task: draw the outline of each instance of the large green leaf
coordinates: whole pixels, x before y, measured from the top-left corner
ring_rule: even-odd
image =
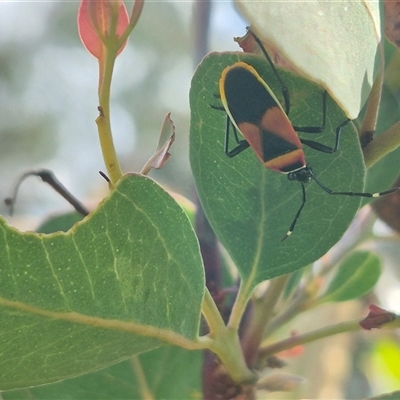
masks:
[[[360,198],[344,196],[330,196],[314,183],[307,186],[307,202],[293,234],[285,242],[279,242],[288,229],[301,202],[302,197],[300,185],[296,182],[289,182],[286,176],[267,169],[260,163],[250,148],[233,158],[228,158],[224,153],[224,144],[226,114],[210,106],[221,106],[218,96],[218,82],[224,67],[240,60],[247,62],[254,66],[281,99],[280,89],[266,62],[260,57],[238,53],[213,53],[206,57],[197,69],[192,81],[190,96],[191,113],[190,160],[199,196],[207,216],[214,230],[234,261],[243,279],[250,280],[252,285],[266,279],[292,272],[316,260],[338,241],[350,223],[359,207]],[[305,147],[307,160],[320,180],[331,189],[337,191],[361,191],[363,187],[364,165],[356,132],[350,122],[343,131],[339,151],[331,156]],[[322,90],[312,84],[289,73],[281,71],[281,76],[291,92],[291,108],[290,117],[294,125],[301,126],[320,125],[322,117]],[[300,134],[305,137],[330,145],[334,144],[335,128],[345,119],[345,115],[332,100],[328,98],[328,112],[326,129],[323,134]]]
[[[285,64],[290,64],[292,68],[315,82],[321,83],[343,108],[351,119],[356,118],[367,99],[376,76],[383,64],[382,55],[378,47],[381,42],[381,29],[379,3],[368,1],[291,1],[257,1],[235,0],[237,7],[264,41],[271,44],[279,53],[279,58],[283,58]]]
[[[154,399],[200,399],[201,387],[201,368],[203,353],[198,351],[190,351],[173,346],[165,346],[137,356],[137,359],[130,359],[99,371],[48,385],[19,390],[7,391],[2,393],[2,399],[9,400],[47,399],[51,400],[70,399],[100,400],[115,399],[143,399],[146,386]]]
[[[0,389],[8,389],[36,385],[71,377],[105,367],[140,352],[146,351],[161,345],[162,332],[179,335],[191,340],[197,338],[204,283],[203,270],[197,241],[187,216],[172,198],[152,180],[146,177],[131,175],[124,178],[96,210],[67,233],[60,232],[48,235],[20,232],[10,227],[0,218],[0,321],[1,326],[0,357]]]

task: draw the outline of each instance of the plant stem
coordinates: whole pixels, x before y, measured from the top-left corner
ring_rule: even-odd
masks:
[[[237,383],[250,383],[255,382],[257,378],[255,373],[248,368],[242,352],[237,331],[227,328],[218,334],[211,342],[208,347],[212,351],[219,357],[233,381]]]
[[[269,323],[265,333],[268,336],[274,331],[287,322],[295,317],[301,311],[303,306],[305,302],[309,297],[307,292],[303,288],[291,302],[289,306],[283,311],[282,311],[274,318]]]
[[[144,400],[154,400],[154,398],[149,388],[139,357],[136,355],[130,358],[130,364],[132,368],[136,378],[137,383],[140,389],[141,397]]]
[[[249,326],[245,328],[245,332],[242,339],[242,348],[248,365],[253,366],[256,360],[259,347],[264,335],[265,329],[272,315],[274,308],[280,297],[280,295],[288,279],[289,275],[285,275],[271,280],[269,286],[262,297],[257,299],[257,298],[253,300],[253,312],[250,324]]]
[[[272,344],[262,348],[259,353],[259,361],[263,360],[275,354],[284,350],[290,349],[296,346],[303,345],[324,338],[342,333],[364,330],[359,323],[363,320],[354,320],[333,325],[315,330],[307,333],[294,336]],[[395,315],[395,318],[390,322],[385,323],[380,326],[381,329],[394,329],[400,327],[400,317]]]
[[[103,65],[100,64],[99,100],[99,107],[100,115],[96,120],[103,157],[107,171],[109,177],[112,185],[116,184],[123,174],[119,164],[114,145],[112,136],[110,116],[110,90],[114,65],[117,54],[117,50],[108,45],[105,49],[106,53],[105,61]]]
[[[367,145],[370,139],[372,139],[376,128],[379,111],[382,92],[383,78],[383,68],[381,68],[373,84],[368,100],[367,105],[367,109],[359,131],[360,142],[364,148]]]
[[[209,341],[206,346],[218,356],[224,365],[227,371],[233,380],[238,383],[249,382],[253,382],[256,378],[254,373],[247,367],[241,348],[237,331],[226,327],[218,310],[207,288],[203,299],[202,310],[203,314],[206,319],[210,329],[210,334],[208,335]]]
[[[228,324],[229,328],[238,331],[240,323],[246,307],[252,291],[254,287],[251,283],[253,280],[249,279],[245,281],[242,280],[240,284],[238,293],[234,304],[232,310]]]
[[[380,103],[384,78],[384,66],[383,62],[384,58],[382,43],[377,47],[380,53],[381,67],[378,75],[374,82],[368,102],[366,115],[362,124],[360,131],[360,140],[362,145],[365,164],[368,169],[386,155],[396,149],[400,146],[400,121],[395,124],[376,138],[372,139],[375,132],[376,123],[378,118],[379,107]]]
[[[348,332],[352,332],[362,330],[359,324],[360,320],[355,320],[334,325],[315,330],[304,334],[293,336],[260,349],[259,355],[260,359],[265,359],[279,352],[292,348],[296,346],[301,345],[321,339],[327,337],[342,333]]]
[[[364,150],[364,157],[367,168],[371,167],[374,164],[387,154],[397,149],[400,145],[400,121],[399,121],[388,129],[371,142],[369,144]]]
[[[132,10],[129,24],[127,28],[121,36],[118,41],[119,48],[127,39],[136,25],[139,19],[144,6],[144,0],[135,0]]]
[[[205,292],[202,305],[202,311],[203,315],[206,320],[210,330],[209,336],[212,337],[225,330],[226,330],[226,326],[216,305],[208,289],[209,288],[205,288]]]

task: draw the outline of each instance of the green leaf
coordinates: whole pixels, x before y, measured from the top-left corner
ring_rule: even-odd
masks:
[[[346,258],[339,267],[337,272],[323,296],[322,295],[321,301],[326,302],[330,301],[337,302],[349,300],[357,298],[369,292],[376,285],[381,273],[380,258],[371,252],[361,251],[353,253]]]
[[[347,2],[310,2],[288,1],[284,2],[236,0],[237,7],[260,36],[279,52],[279,58],[283,58],[294,69],[315,82],[320,82],[345,110],[350,119],[356,118],[368,97],[375,78],[382,64],[382,58],[378,47],[381,40],[381,32],[379,3],[367,1]],[[301,31],[301,40],[298,39]]]
[[[304,268],[296,271],[291,274],[285,286],[283,293],[283,299],[287,299],[298,286],[300,282],[304,272],[306,269]]]
[[[67,232],[77,222],[81,221],[84,217],[82,215],[76,212],[70,212],[72,213],[67,213],[60,215],[54,216],[49,218],[39,226],[36,230],[37,233],[45,233],[47,234],[59,231]]]
[[[330,196],[314,183],[307,185],[307,202],[293,234],[285,242],[279,242],[287,231],[301,203],[302,197],[300,183],[288,181],[287,176],[265,168],[256,157],[252,150],[248,149],[233,158],[228,158],[224,153],[226,114],[210,106],[222,106],[218,97],[218,82],[223,68],[240,60],[253,65],[280,99],[281,95],[280,88],[264,59],[256,56],[237,53],[213,53],[204,58],[193,77],[190,95],[191,115],[190,150],[190,160],[200,200],[207,216],[214,230],[234,261],[242,278],[254,285],[264,280],[292,272],[313,262],[327,252],[342,236],[359,208],[360,199],[356,197],[340,196]],[[339,151],[332,155],[305,148],[308,165],[312,166],[317,177],[328,187],[336,191],[363,191],[364,165],[356,132],[350,122],[343,131]],[[289,73],[281,71],[281,76],[291,93],[291,105],[290,120],[297,126],[320,125],[322,118],[322,91],[314,85]],[[346,117],[332,100],[328,98],[327,123],[324,134],[301,134],[301,137],[316,140],[328,145],[334,145],[335,129]]]
[[[97,209],[67,233],[60,232],[50,235],[22,233],[10,227],[0,218],[0,298],[2,335],[0,357],[0,386],[1,390],[37,385],[72,377],[102,368],[165,343],[166,338],[171,336],[193,340],[197,338],[204,285],[203,269],[197,241],[187,216],[172,198],[150,178],[130,175],[123,179]]]
[[[400,398],[400,391],[396,391],[395,392],[387,393],[378,395],[376,396],[370,397],[366,400],[399,400]]]
[[[134,359],[130,359],[102,370],[79,377],[52,384],[19,390],[2,392],[2,399],[6,400],[45,399],[83,399],[87,400],[118,399],[143,399],[143,380],[147,386],[154,399],[191,399],[200,398],[201,388],[201,368],[203,353],[198,351],[190,351],[174,346],[165,346],[137,356],[139,368]],[[140,375],[139,369],[143,370],[143,378]]]
[[[367,173],[366,190],[379,191],[385,190],[390,187],[399,175],[400,167],[400,147],[381,159],[370,168],[368,169]],[[376,136],[378,136],[392,126],[399,120],[400,110],[400,101],[398,96],[393,94],[390,89],[385,84],[383,87],[378,121],[376,131]]]

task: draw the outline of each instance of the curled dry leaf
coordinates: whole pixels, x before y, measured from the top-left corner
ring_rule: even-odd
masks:
[[[170,113],[168,113],[165,118],[162,126],[160,135],[158,145],[154,153],[144,166],[142,169],[141,173],[145,175],[149,173],[152,168],[161,169],[165,164],[171,155],[169,151],[175,139],[175,127],[170,117]]]

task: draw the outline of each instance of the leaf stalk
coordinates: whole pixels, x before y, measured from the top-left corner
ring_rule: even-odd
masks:
[[[112,185],[116,184],[123,174],[119,164],[118,158],[116,153],[112,135],[110,116],[110,92],[113,70],[118,49],[116,46],[107,46],[105,49],[106,55],[104,63],[100,60],[99,62],[100,68],[99,97],[99,108],[100,114],[96,121],[98,128],[99,138],[106,169]]]

